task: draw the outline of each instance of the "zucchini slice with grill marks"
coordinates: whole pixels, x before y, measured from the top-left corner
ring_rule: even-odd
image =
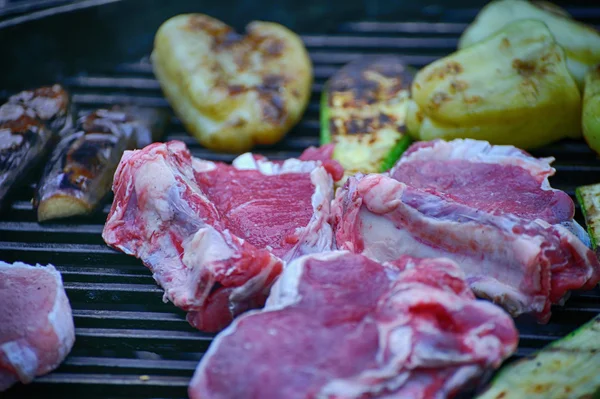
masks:
[[[600,183],[596,184],[581,186],[576,189],[576,196],[579,203],[585,220],[593,249],[597,251],[598,243],[600,240]]]
[[[390,55],[365,57],[349,63],[332,76],[326,84],[321,101],[321,144],[333,142],[335,146],[333,157],[344,167],[346,176],[352,175],[358,172],[367,173],[383,172],[391,167],[411,143],[411,139],[406,132],[405,120],[408,101],[410,97],[410,88],[415,72],[404,64],[400,57]]]
[[[489,389],[476,399],[595,399],[600,398],[600,314],[591,321],[568,335],[564,338],[554,342],[536,354],[530,357],[507,366],[494,378]]]

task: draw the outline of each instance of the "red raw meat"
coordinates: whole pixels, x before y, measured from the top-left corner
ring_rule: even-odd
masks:
[[[155,143],[141,150],[125,152],[112,183],[115,199],[102,235],[107,244],[139,258],[150,268],[156,281],[165,289],[165,298],[188,312],[188,321],[201,330],[218,331],[229,323],[234,316],[248,309],[262,306],[274,280],[279,274],[284,263],[304,254],[332,250],[333,232],[327,221],[333,192],[333,180],[320,162],[292,159],[276,163],[248,153],[239,157],[230,165],[194,159],[182,142],[173,141],[168,143]]]
[[[385,175],[354,176],[337,194],[332,209],[337,244],[339,248],[361,253],[380,261],[390,260],[404,254],[422,257],[448,257],[457,262],[466,273],[468,282],[476,295],[493,300],[515,316],[525,313],[533,313],[541,323],[549,321],[551,304],[562,302],[570,289],[592,289],[600,279],[600,265],[594,253],[570,231],[577,230],[572,219],[572,202],[564,193],[550,188],[547,179],[549,166],[519,150],[472,140],[449,141],[414,145],[391,171],[392,178]],[[487,179],[494,179],[495,185],[480,176],[485,170]],[[433,176],[429,182],[426,177],[429,173]],[[531,182],[537,178],[538,187]],[[496,174],[490,172],[495,166]]]
[[[411,146],[389,173],[393,178],[410,186],[433,192],[449,200],[468,205],[491,214],[512,214],[528,220],[539,218],[553,224],[573,221],[575,209],[572,200],[565,192],[551,188],[547,179],[556,172],[550,165],[554,158],[536,159],[522,150],[511,146],[492,146],[488,142],[467,139],[447,142],[442,140],[417,143]]]
[[[335,148],[335,144],[332,143],[326,144],[319,147],[308,147],[301,155],[298,159],[305,161],[321,161],[325,167],[332,176],[335,181],[338,181],[342,179],[344,173],[344,169],[338,162],[333,159],[333,153]]]
[[[0,262],[0,393],[18,381],[28,383],[38,376],[48,373],[58,367],[70,351],[75,341],[74,326],[71,308],[64,289],[61,277],[53,266],[30,266],[19,262],[12,264]]]
[[[404,257],[382,265],[364,256],[341,251],[304,256],[289,264],[273,287],[265,308],[240,316],[225,330],[219,334],[198,366],[189,388],[190,398],[300,399],[427,398],[449,398],[489,369],[495,368],[517,348],[518,335],[511,318],[499,308],[489,302],[476,300],[464,280],[464,274],[454,262],[446,259],[421,259]]]

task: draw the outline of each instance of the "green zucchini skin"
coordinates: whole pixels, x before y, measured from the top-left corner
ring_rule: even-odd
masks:
[[[384,172],[390,169],[394,166],[396,162],[412,143],[413,142],[412,138],[408,135],[404,135],[396,144],[390,151],[387,156],[383,161],[381,165],[380,172]]]
[[[408,101],[410,97],[410,87],[416,72],[405,65],[400,56],[368,56],[349,63],[333,75],[326,84],[321,97],[320,132],[320,144],[335,143],[335,150],[333,156],[344,167],[347,176],[357,173],[373,173],[386,171],[393,166],[412,141],[406,132],[405,120]]]
[[[328,101],[329,97],[327,89],[324,89],[321,96],[320,107],[320,141],[321,145],[328,144],[332,142],[331,132],[329,127],[330,121]]]
[[[582,186],[576,188],[576,197],[581,208],[586,224],[592,245],[592,247],[598,254],[598,242],[600,239],[600,183],[597,184]]]
[[[595,399],[600,397],[600,314],[583,326],[569,334],[565,337],[552,343],[532,356],[504,367],[493,380],[489,388],[476,399]]]

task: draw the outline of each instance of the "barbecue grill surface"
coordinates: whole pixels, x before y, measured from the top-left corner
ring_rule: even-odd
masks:
[[[1,397],[10,398],[57,397],[66,398],[186,398],[187,385],[199,360],[211,342],[212,335],[199,332],[188,325],[183,312],[162,300],[162,291],[154,282],[149,271],[137,260],[108,248],[100,237],[112,196],[93,217],[38,224],[30,201],[35,184],[33,180],[13,196],[14,200],[0,216],[0,259],[10,262],[19,260],[29,263],[54,264],[61,273],[72,305],[76,328],[76,343],[70,355],[54,373],[36,379],[30,386],[16,386]],[[121,33],[127,33],[121,25],[115,26],[116,34],[103,37],[93,27],[99,21],[109,24],[116,8],[103,13],[103,7],[16,25],[0,16],[0,47],[14,59],[7,74],[0,76],[0,97],[56,78],[68,87],[79,112],[118,104],[135,104],[143,106],[168,107],[153,76],[148,57],[155,28],[147,29],[137,38],[123,38],[127,43],[115,43]],[[257,148],[258,152],[276,160],[296,156],[307,146],[318,145],[319,125],[319,96],[325,80],[344,64],[364,54],[400,54],[411,65],[419,67],[455,50],[460,34],[479,8],[446,9],[430,6],[418,11],[385,15],[384,10],[367,10],[361,14],[383,19],[394,18],[394,22],[342,22],[345,14],[339,13],[322,25],[282,21],[301,33],[314,63],[315,82],[309,108],[300,124],[277,146]],[[513,360],[527,355],[571,331],[600,312],[600,289],[588,292],[574,293],[564,307],[555,307],[550,324],[541,326],[526,320],[517,322],[521,335],[519,349]],[[536,156],[555,156],[557,173],[550,183],[573,197],[577,185],[600,182],[600,162],[583,141],[564,141],[532,152]],[[207,151],[186,134],[180,122],[174,116],[165,140],[183,140],[195,156],[215,161],[231,161],[235,156]],[[600,23],[600,8],[567,8],[574,16],[591,24]],[[69,22],[75,37],[72,45],[43,46],[52,35],[57,42],[68,33]],[[95,37],[82,49],[84,32],[75,31],[88,24]],[[7,31],[24,33],[21,38],[7,41]],[[577,221],[584,223],[577,207]],[[135,2],[138,7],[155,3]],[[49,1],[50,6],[67,2]],[[160,16],[160,21],[169,17],[172,13]],[[198,7],[196,11],[209,12]]]

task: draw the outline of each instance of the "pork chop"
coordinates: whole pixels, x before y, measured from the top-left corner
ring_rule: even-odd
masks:
[[[16,382],[29,383],[37,376],[45,374],[55,369],[64,359],[70,351],[75,341],[74,326],[71,308],[65,292],[60,274],[52,265],[44,266],[30,266],[19,262],[12,264],[0,262],[0,392],[7,389]]]
[[[232,165],[211,162],[193,158],[183,143],[174,141],[167,143],[155,143],[141,150],[125,152],[115,175],[113,186],[115,197],[102,236],[108,245],[140,258],[153,273],[154,278],[165,290],[165,298],[188,312],[188,322],[204,331],[218,331],[229,323],[234,316],[248,309],[262,306],[274,280],[279,274],[284,263],[304,254],[332,250],[333,234],[328,221],[331,200],[333,196],[333,179],[321,162],[292,159],[281,162],[270,162],[263,157],[244,154],[234,160]]]
[[[488,302],[476,300],[464,280],[464,274],[454,262],[444,259],[422,259],[403,257],[382,265],[364,256],[341,251],[303,256],[289,264],[273,287],[265,308],[242,315],[217,337],[200,363],[190,384],[189,395],[192,399],[230,398],[273,399],[343,398],[348,399],[377,398],[449,398],[488,369],[495,368],[516,349],[518,338],[512,319],[499,308]]]
[[[391,177],[384,175],[354,176],[338,193],[332,206],[337,244],[339,248],[361,253],[380,261],[393,259],[403,254],[422,257],[447,257],[456,261],[466,273],[468,282],[476,295],[493,300],[515,316],[532,312],[540,322],[548,322],[551,304],[561,303],[571,289],[592,289],[600,279],[600,264],[591,250],[564,226],[572,223],[573,203],[565,193],[550,188],[546,178],[552,171],[546,161],[537,160],[520,150],[469,140],[456,140],[452,142],[419,143],[390,171]]]

